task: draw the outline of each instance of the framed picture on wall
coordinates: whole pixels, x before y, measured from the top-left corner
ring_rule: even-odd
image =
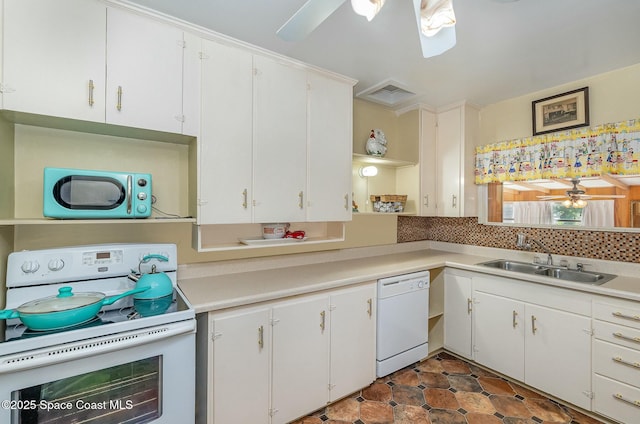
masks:
[[[533,135],[536,135],[585,126],[589,126],[589,117],[588,86],[575,90],[534,101],[532,103]]]

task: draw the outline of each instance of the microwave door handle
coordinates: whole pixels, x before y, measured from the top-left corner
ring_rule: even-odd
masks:
[[[131,214],[132,208],[132,175],[128,175],[127,178],[127,214]]]

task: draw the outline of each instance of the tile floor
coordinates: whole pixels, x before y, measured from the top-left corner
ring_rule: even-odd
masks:
[[[386,377],[378,379],[369,387],[293,423],[295,424],[549,424],[553,423],[576,424],[598,424],[602,422],[572,409],[451,355],[443,352],[434,357],[396,372]]]

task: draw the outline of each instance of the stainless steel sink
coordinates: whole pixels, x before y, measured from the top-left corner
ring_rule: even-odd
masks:
[[[512,261],[500,259],[479,264],[480,265],[516,272],[532,274],[537,274],[544,273],[548,268],[544,266],[537,264]]]
[[[538,264],[500,259],[477,264],[479,265],[521,273],[546,276],[560,280],[574,282],[596,285],[603,284],[618,276],[614,275],[596,272],[572,270],[564,268]]]
[[[616,277],[616,275],[586,271],[571,270],[560,268],[549,268],[544,273],[548,276],[562,280],[596,285],[600,285]]]

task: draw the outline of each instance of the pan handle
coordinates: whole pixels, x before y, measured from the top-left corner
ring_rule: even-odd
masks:
[[[143,286],[143,287],[136,288],[125,292],[118,295],[106,298],[103,299],[102,305],[110,305],[123,298],[131,295],[143,292],[149,289],[151,287],[147,286]]]
[[[7,319],[11,319],[20,317],[18,311],[14,310],[0,310],[0,320]]]

